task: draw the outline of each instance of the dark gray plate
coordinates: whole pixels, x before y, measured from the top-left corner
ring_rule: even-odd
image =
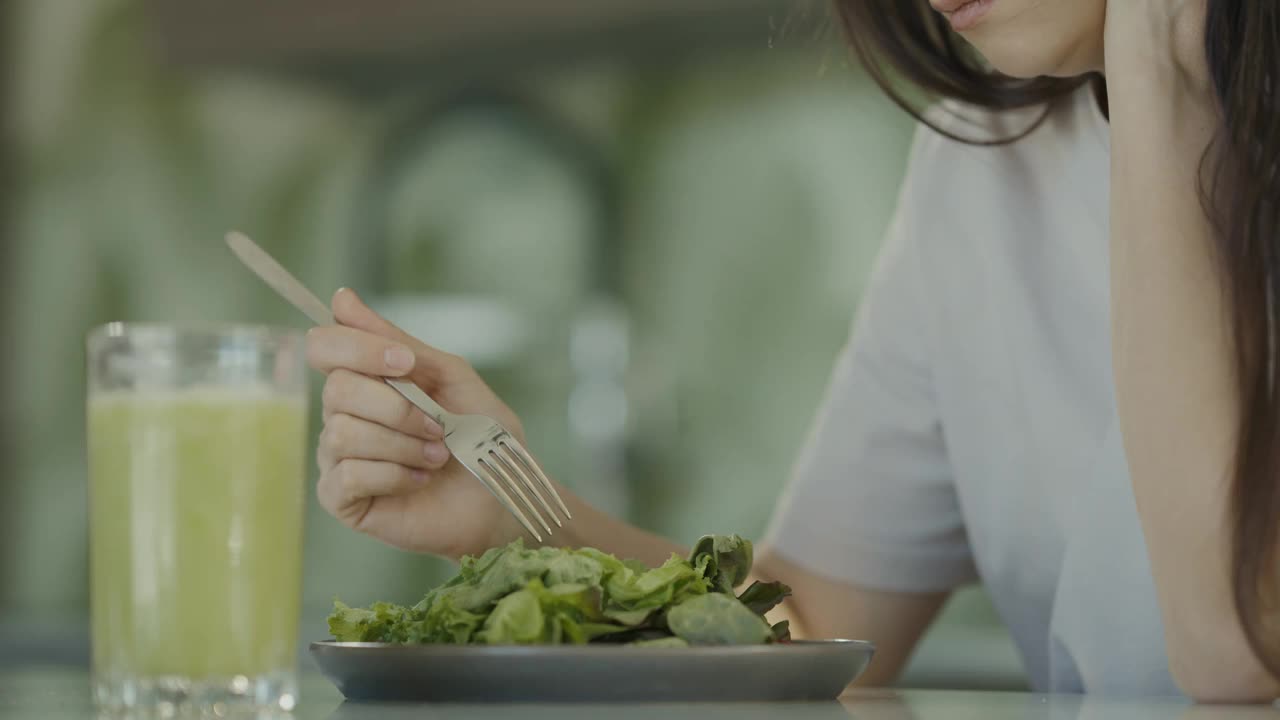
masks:
[[[349,700],[456,702],[605,702],[628,701],[663,702],[817,701],[834,699],[865,670],[875,650],[871,642],[832,640],[769,645],[680,648],[641,648],[609,645],[504,647],[432,645],[403,646],[374,643],[313,642],[310,649],[321,670]]]

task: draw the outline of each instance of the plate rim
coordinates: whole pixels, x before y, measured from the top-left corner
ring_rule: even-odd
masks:
[[[646,655],[727,655],[777,654],[785,648],[800,648],[812,650],[856,650],[875,653],[876,643],[865,640],[833,638],[816,640],[797,640],[786,643],[773,643],[753,645],[709,645],[677,648],[671,647],[648,647],[601,643],[578,645],[569,644],[549,645],[491,645],[436,643],[405,644],[370,642],[343,642],[330,639],[310,642],[309,647],[312,652],[335,652],[380,654],[384,651],[413,652],[445,655],[452,654],[510,656],[529,655],[624,654],[629,656]]]

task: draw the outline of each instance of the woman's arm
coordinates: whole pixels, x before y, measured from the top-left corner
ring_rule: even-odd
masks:
[[[841,638],[867,640],[877,645],[874,660],[855,685],[865,687],[878,687],[892,684],[897,679],[923,635],[948,599],[950,592],[909,593],[873,590],[856,586],[819,575],[805,569],[765,546],[756,561],[756,571],[761,579],[782,581],[792,588],[793,596],[770,618],[775,621],[783,619],[790,621],[794,637],[805,639]]]
[[[772,621],[789,620],[794,638],[838,638],[869,640],[876,644],[877,652],[873,663],[858,681],[858,685],[872,687],[889,685],[897,678],[923,634],[948,598],[949,593],[906,593],[877,591],[861,588],[817,575],[765,547],[760,548],[753,572],[747,583],[757,580],[781,581],[792,588],[792,597],[769,615]],[[688,550],[666,539],[635,527],[592,507],[561,489],[574,519],[555,535],[555,545],[591,546],[622,557],[634,558],[656,567],[673,554],[685,555]]]
[[[438,351],[397,329],[366,306],[353,292],[341,291],[334,298],[334,313],[343,325],[314,329],[307,340],[310,363],[329,375],[323,396],[326,428],[317,453],[322,473],[317,490],[324,508],[351,527],[399,548],[451,557],[477,553],[525,535],[520,527],[462,467],[436,455],[441,430],[376,377],[408,377],[456,411],[489,413],[522,437],[520,421],[463,360]],[[757,566],[757,578],[783,581],[795,591],[774,620],[791,619],[796,637],[841,637],[873,640],[878,646],[877,658],[860,682],[880,685],[892,681],[947,594],[871,592],[816,576],[762,548]],[[559,489],[574,518],[550,539],[556,546],[591,546],[654,566],[688,549],[597,510],[565,488]]]
[[[1234,387],[1229,310],[1215,263],[1211,231],[1198,194],[1199,164],[1219,122],[1203,60],[1203,0],[1114,0],[1108,3],[1106,57],[1112,129],[1111,210],[1111,298],[1114,380],[1127,457],[1164,622],[1171,673],[1186,694],[1201,701],[1248,701],[1274,698],[1280,690],[1249,647],[1234,608],[1231,587],[1230,487],[1239,409]]]

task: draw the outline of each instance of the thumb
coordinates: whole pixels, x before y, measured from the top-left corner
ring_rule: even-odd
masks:
[[[335,319],[339,324],[361,330],[405,344],[413,350],[417,358],[413,374],[418,378],[429,381],[433,385],[442,382],[457,359],[450,354],[426,344],[403,330],[369,307],[353,289],[341,288],[333,295],[332,308]]]

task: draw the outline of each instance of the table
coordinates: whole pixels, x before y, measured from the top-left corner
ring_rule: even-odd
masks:
[[[1228,707],[1192,706],[1177,698],[1111,699],[994,692],[883,690],[852,690],[840,702],[792,704],[615,705],[563,706],[353,704],[343,702],[340,694],[319,675],[308,673],[302,677],[302,702],[291,718],[298,720],[473,720],[507,717],[523,720],[585,720],[606,717],[610,720],[647,720],[654,717],[678,720],[760,720],[783,717],[787,720],[1145,720],[1280,720],[1280,710],[1273,707]],[[46,667],[0,669],[0,720],[76,720],[97,718],[88,695],[88,672],[82,668]]]

